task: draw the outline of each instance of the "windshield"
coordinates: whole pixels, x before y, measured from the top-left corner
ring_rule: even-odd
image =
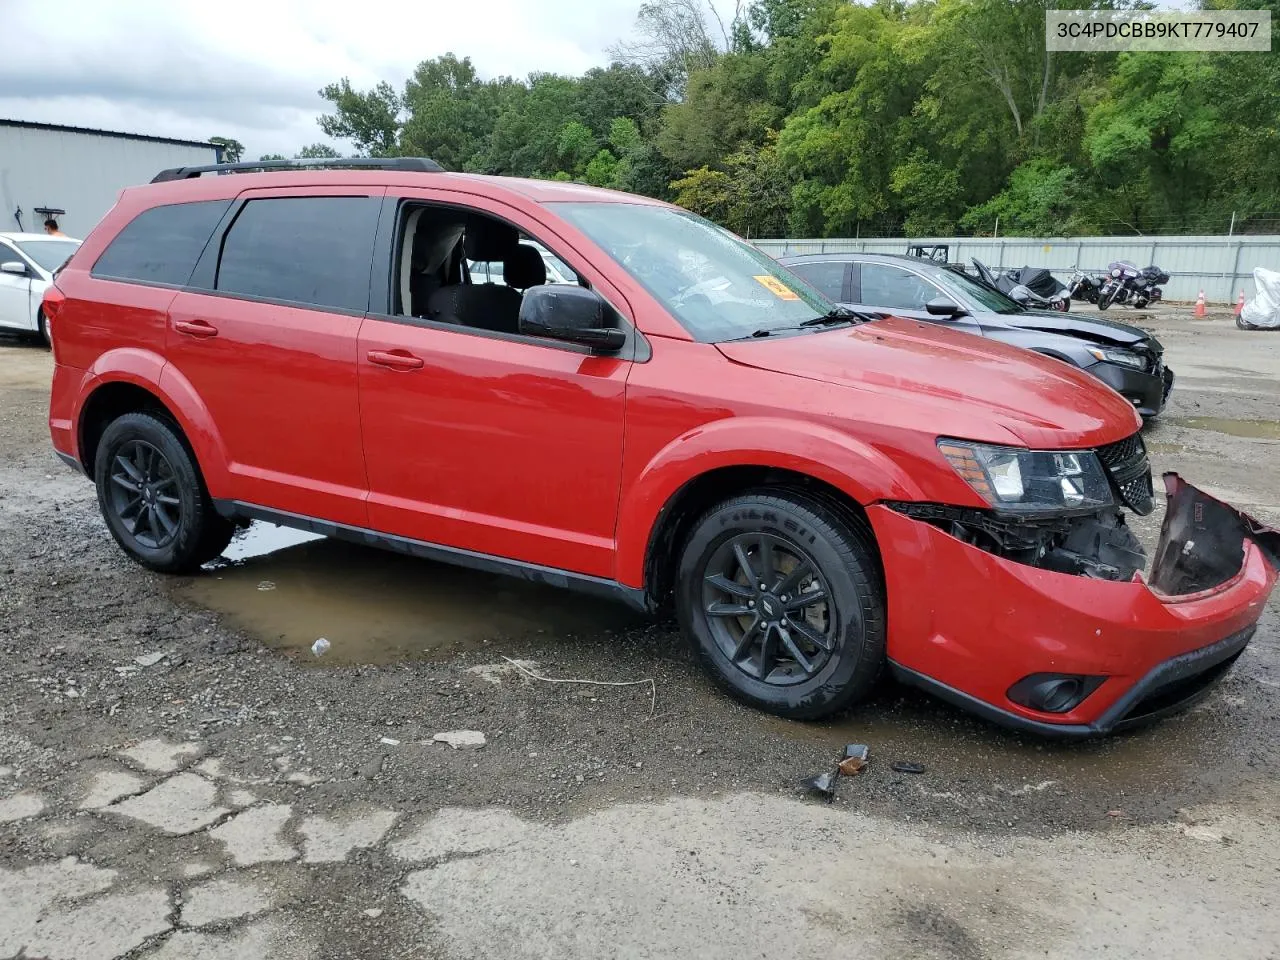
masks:
[[[949,269],[941,269],[930,276],[950,292],[975,302],[986,310],[1002,314],[1021,313],[1024,308],[1016,302],[1002,293],[963,274]]]
[[[21,252],[46,271],[51,273],[59,267],[75,252],[79,245],[79,241],[65,240],[24,241],[15,244]]]
[[[834,310],[834,304],[786,268],[727,231],[687,211],[645,204],[609,203],[553,203],[554,210],[585,233],[655,297],[700,341],[711,342],[743,338],[762,331],[790,328]]]

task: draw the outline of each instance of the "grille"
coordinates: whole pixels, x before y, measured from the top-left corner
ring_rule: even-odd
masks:
[[[1139,432],[1125,439],[1099,448],[1097,452],[1112,481],[1114,487],[1123,503],[1140,515],[1146,515],[1154,511],[1154,494],[1150,468],[1144,443]]]

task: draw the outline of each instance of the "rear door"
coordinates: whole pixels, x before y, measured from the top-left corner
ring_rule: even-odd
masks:
[[[357,335],[368,304],[370,266],[383,188],[331,186],[327,187],[245,191],[230,210],[197,265],[188,290],[180,293],[169,309],[167,356],[175,371],[188,379],[209,411],[226,451],[234,500],[357,526],[367,526],[366,483],[361,437],[356,362]]]
[[[898,265],[874,261],[857,261],[851,278],[853,302],[860,307],[896,316],[906,317],[981,335],[981,327],[975,318],[968,314],[954,318],[929,314],[925,307],[928,302],[935,299],[944,299],[955,303],[957,299],[922,274]]]

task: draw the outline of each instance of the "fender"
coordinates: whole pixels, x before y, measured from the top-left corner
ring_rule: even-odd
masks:
[[[78,459],[84,409],[95,390],[111,383],[127,383],[141,388],[156,396],[177,421],[195,453],[200,470],[211,495],[217,498],[229,489],[228,461],[224,444],[205,405],[191,384],[161,356],[153,351],[132,347],[112,350],[102,354],[84,374],[79,387],[71,421],[76,424],[76,454]],[[86,471],[92,476],[93,464],[85,464]]]
[[[627,586],[642,587],[649,537],[664,508],[685,484],[703,474],[719,468],[739,466],[774,467],[808,475],[842,491],[863,506],[881,499],[922,500],[919,487],[897,463],[875,448],[843,432],[821,424],[771,417],[732,417],[699,426],[676,438],[658,451],[624,493],[620,506],[617,539],[617,579]]]

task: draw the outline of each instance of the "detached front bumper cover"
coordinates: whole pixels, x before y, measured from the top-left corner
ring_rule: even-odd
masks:
[[[1173,473],[1164,475],[1168,504],[1148,581],[1139,572],[1120,580],[1051,570],[992,553],[952,535],[947,529],[878,504],[869,511],[878,536],[910,562],[887,563],[891,663],[897,677],[1005,726],[1057,737],[1099,736],[1182,710],[1206,694],[1247,646],[1280,570],[1280,532],[1192,486]],[[1022,679],[1040,673],[1104,678],[1100,685],[1075,706],[1057,715],[1033,709],[1009,699],[1008,691]]]

